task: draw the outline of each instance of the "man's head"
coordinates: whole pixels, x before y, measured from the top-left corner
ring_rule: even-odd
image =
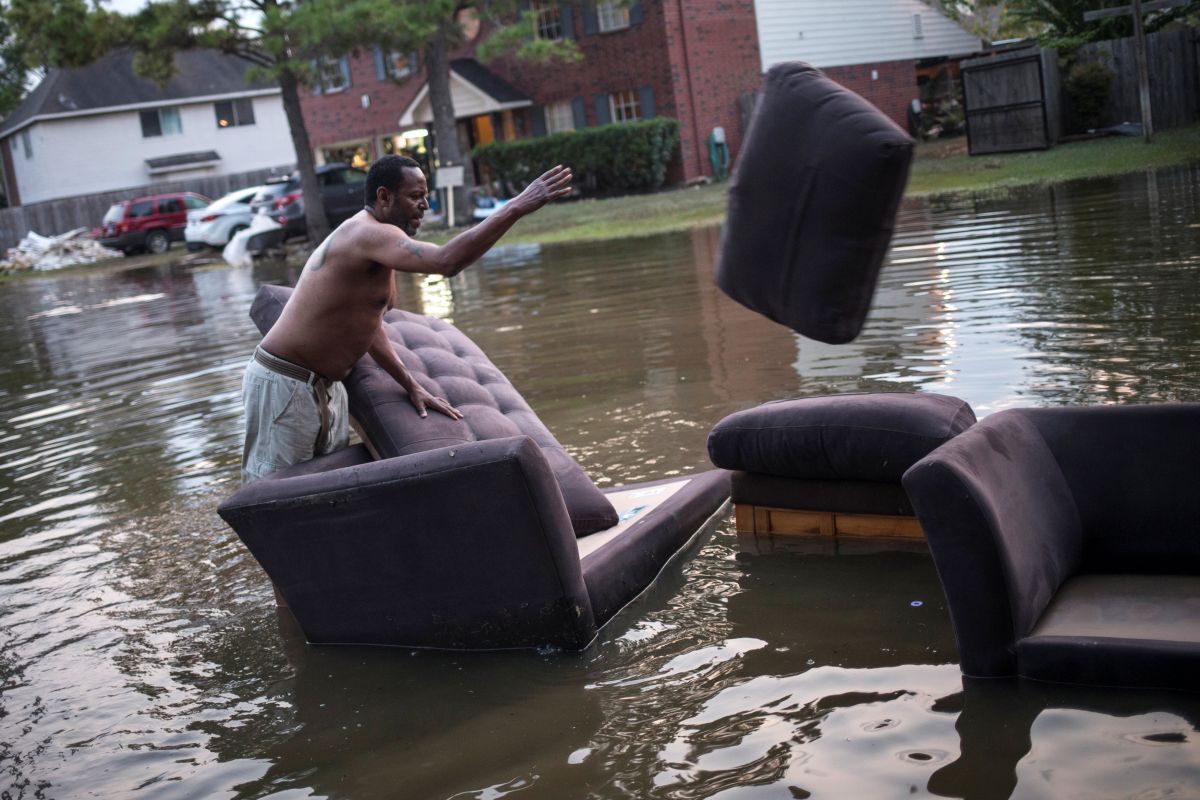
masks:
[[[377,160],[369,170],[365,190],[365,204],[373,210],[377,220],[397,226],[410,236],[415,234],[428,207],[428,189],[426,179],[417,162],[410,158],[389,154]]]

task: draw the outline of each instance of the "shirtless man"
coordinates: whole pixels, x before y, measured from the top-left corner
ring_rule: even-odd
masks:
[[[256,349],[244,375],[243,398],[247,426],[241,478],[244,484],[287,466],[346,447],[349,435],[346,393],[341,382],[366,352],[405,389],[418,415],[426,417],[428,408],[458,420],[463,416],[444,399],[432,395],[415,380],[398,357],[382,326],[382,317],[394,302],[393,271],[456,275],[488,251],[517,220],[570,191],[571,169],[559,165],[532,182],[523,192],[486,219],[441,246],[413,240],[428,207],[426,178],[415,161],[394,155],[378,159],[367,175],[365,208],[343,223],[312,253],[281,316]]]

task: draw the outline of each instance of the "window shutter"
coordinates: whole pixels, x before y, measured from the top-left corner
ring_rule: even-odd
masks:
[[[644,86],[639,88],[641,116],[642,119],[650,119],[655,117],[654,93],[652,86]]]
[[[547,135],[545,112],[545,108],[541,105],[535,105],[529,108],[532,130],[532,134],[535,138]]]
[[[321,80],[320,64],[318,60],[314,59],[310,61],[310,68],[314,77],[312,91],[313,95],[321,95],[323,91]]]
[[[582,10],[583,26],[583,31],[584,35],[594,35],[599,32],[598,19],[598,14],[594,2],[584,2]]]
[[[643,8],[641,0],[634,0],[629,9],[630,25],[633,26],[639,25],[643,22],[644,16]]]
[[[562,35],[563,39],[575,39],[572,7],[563,1],[559,6]]]
[[[584,98],[578,97],[572,99],[571,103],[573,120],[574,125],[576,129],[582,129],[587,127]]]
[[[387,67],[383,50],[379,47],[375,47],[373,51],[374,61],[377,79],[381,82],[387,78]]]
[[[606,93],[598,93],[593,95],[594,101],[594,108],[596,113],[597,125],[603,125],[611,122],[611,118],[609,100],[609,95]]]
[[[347,56],[344,56],[339,59],[339,65],[344,78],[345,88],[349,88],[351,84],[350,70]]]

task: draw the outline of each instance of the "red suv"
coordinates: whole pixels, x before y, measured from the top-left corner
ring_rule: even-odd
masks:
[[[189,210],[207,207],[211,201],[202,195],[188,192],[177,192],[137,198],[116,203],[110,207],[103,217],[98,238],[104,246],[120,250],[127,255],[144,250],[153,253],[164,253],[169,247],[171,241],[183,240]]]

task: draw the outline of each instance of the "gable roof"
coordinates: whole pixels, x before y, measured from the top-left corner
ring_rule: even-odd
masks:
[[[460,119],[499,110],[531,106],[533,102],[531,98],[491,71],[474,59],[460,58],[451,61],[450,85],[456,116]],[[420,122],[432,120],[432,110],[428,97],[428,83],[426,80],[401,115],[399,121],[402,127]]]
[[[135,74],[133,70],[133,50],[120,50],[79,69],[54,69],[29,93],[13,112],[0,123],[0,139],[39,119],[102,113],[119,108],[160,105],[176,101],[253,93],[265,94],[280,91],[272,81],[246,82],[246,72],[252,67],[248,61],[214,50],[191,50],[177,53],[174,60],[178,72],[165,87]]]

